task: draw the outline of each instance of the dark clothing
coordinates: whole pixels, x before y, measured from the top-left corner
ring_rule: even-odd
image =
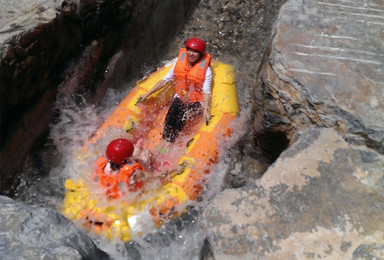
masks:
[[[203,112],[202,106],[200,102],[188,103],[183,103],[179,97],[174,97],[171,103],[170,107],[166,116],[165,121],[164,131],[162,137],[163,139],[168,141],[172,143],[176,140],[180,132],[184,127],[185,123],[188,118],[193,118],[199,115]]]

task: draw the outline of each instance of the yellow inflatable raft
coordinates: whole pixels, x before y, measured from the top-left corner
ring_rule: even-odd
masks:
[[[232,66],[213,60],[211,66],[213,74],[212,90],[211,119],[208,125],[201,119],[187,125],[175,143],[175,152],[167,155],[156,150],[161,138],[165,116],[170,100],[174,93],[172,87],[154,94],[143,103],[136,104],[139,96],[150,90],[169,70],[171,66],[166,66],[153,73],[135,86],[101,126],[83,149],[78,153],[76,157],[80,164],[84,166],[82,171],[76,179],[67,179],[65,183],[66,192],[62,208],[63,214],[75,222],[100,235],[110,239],[131,240],[134,235],[139,235],[151,230],[165,221],[177,217],[186,212],[187,206],[197,199],[213,164],[217,162],[219,148],[224,146],[227,138],[231,136],[232,132],[231,124],[239,112],[234,72]],[[91,178],[95,170],[94,165],[98,157],[104,154],[106,145],[115,138],[125,138],[135,142],[140,139],[144,140],[146,149],[158,154],[160,160],[165,159],[173,165],[182,164],[187,165],[181,174],[171,175],[167,182],[160,182],[149,188],[134,194],[127,194],[116,199],[106,197],[97,183]]]

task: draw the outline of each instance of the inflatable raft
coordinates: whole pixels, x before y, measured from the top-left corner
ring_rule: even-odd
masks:
[[[62,207],[62,213],[67,217],[85,228],[109,239],[131,240],[133,236],[142,234],[153,229],[168,220],[177,217],[186,212],[187,206],[194,202],[203,190],[203,186],[213,164],[217,162],[219,149],[225,146],[226,142],[233,132],[231,125],[239,112],[234,71],[232,66],[213,60],[211,66],[213,75],[212,88],[211,113],[212,117],[208,124],[201,119],[189,122],[174,144],[173,150],[168,153],[158,149],[163,129],[164,119],[171,99],[174,94],[172,87],[154,94],[144,102],[137,104],[138,97],[150,90],[169,70],[171,66],[166,66],[151,74],[140,82],[133,88],[96,132],[83,149],[76,154],[76,159],[82,167],[76,179],[66,179],[65,184],[66,192]],[[100,186],[92,177],[96,169],[95,164],[98,158],[105,153],[105,148],[109,142],[117,138],[125,138],[135,142],[139,140],[144,140],[144,148],[156,154],[161,168],[163,162],[168,162],[166,166],[185,165],[184,170],[178,174],[170,175],[167,181],[158,182],[145,189],[135,193],[127,193],[117,198],[107,197]]]

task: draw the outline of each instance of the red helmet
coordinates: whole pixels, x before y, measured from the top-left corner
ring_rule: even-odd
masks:
[[[116,164],[121,164],[128,158],[133,155],[134,147],[133,145],[129,140],[125,139],[117,139],[112,141],[111,141],[107,147],[106,152],[107,159]]]
[[[185,45],[186,47],[191,49],[196,50],[204,54],[205,52],[206,45],[205,41],[200,38],[191,38],[189,39],[188,39]]]

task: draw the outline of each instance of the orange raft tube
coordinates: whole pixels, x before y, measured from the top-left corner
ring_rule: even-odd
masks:
[[[217,162],[219,148],[225,146],[226,142],[233,132],[231,125],[239,112],[234,71],[232,66],[213,60],[211,66],[213,75],[211,109],[212,118],[208,124],[201,119],[187,124],[175,143],[171,152],[165,154],[158,149],[164,124],[164,120],[171,98],[174,94],[172,87],[154,94],[143,103],[136,104],[139,96],[150,90],[169,70],[171,66],[166,66],[153,73],[135,86],[100,127],[82,150],[77,153],[76,160],[81,169],[77,179],[67,179],[65,183],[66,192],[62,207],[62,211],[65,216],[94,232],[109,239],[119,239],[123,241],[130,241],[133,236],[142,234],[160,225],[165,221],[179,216],[186,212],[186,207],[195,201],[203,189],[203,185],[210,171],[211,166]],[[147,188],[135,193],[128,192],[118,198],[108,197],[97,182],[92,178],[96,170],[95,164],[98,158],[104,154],[107,144],[115,138],[126,138],[134,142],[144,139],[144,148],[155,154],[159,164],[164,161],[172,166],[187,165],[181,173],[168,176],[168,181],[155,184],[151,189]]]

